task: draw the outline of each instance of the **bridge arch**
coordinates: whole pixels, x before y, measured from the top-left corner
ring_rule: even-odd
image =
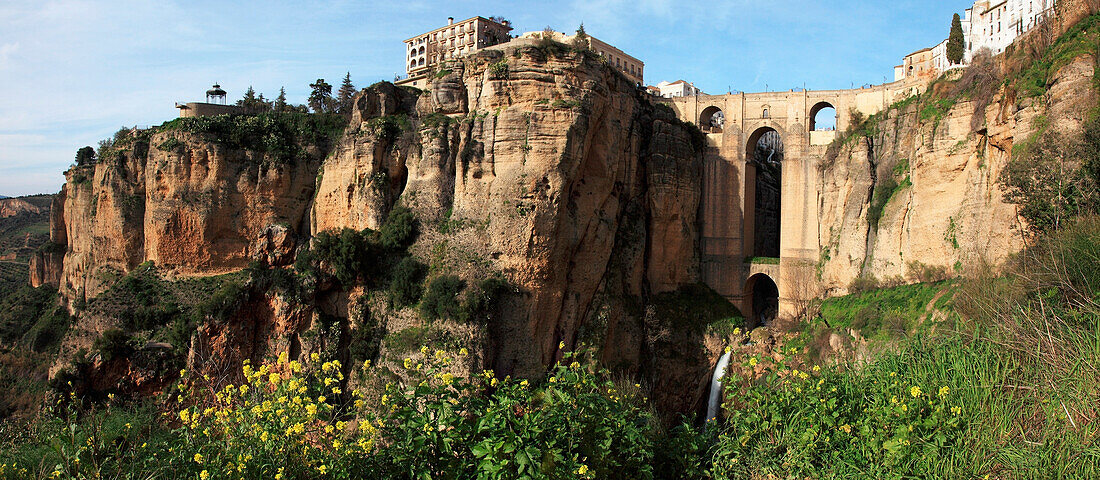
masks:
[[[719,107],[711,105],[707,107],[701,112],[698,124],[705,133],[720,133],[723,131],[724,123],[724,113]]]
[[[753,257],[780,258],[780,252],[782,167],[784,151],[783,138],[779,131],[770,126],[760,126],[748,138],[745,154],[744,204],[745,202],[744,251]]]
[[[810,131],[815,131],[832,129],[836,129],[838,117],[836,107],[827,101],[822,101],[817,103],[810,109],[809,114],[808,123]]]
[[[746,301],[746,323],[749,329],[770,324],[779,314],[779,293],[777,284],[771,277],[763,273],[759,273],[750,277],[746,282],[744,290]]]

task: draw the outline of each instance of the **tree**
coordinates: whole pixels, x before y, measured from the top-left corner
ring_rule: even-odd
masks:
[[[573,48],[579,51],[584,51],[589,49],[589,38],[584,29],[583,23],[581,23],[577,30],[575,35],[571,42]]]
[[[281,87],[280,92],[277,98],[275,99],[273,107],[274,111],[282,113],[288,110],[288,106],[286,100],[285,87]]]
[[[94,164],[96,160],[96,153],[92,146],[86,146],[79,149],[76,154],[75,161],[77,166],[82,166]]]
[[[253,114],[259,114],[271,111],[272,107],[271,102],[265,99],[261,93],[258,97],[253,88],[250,86],[242,99],[237,101],[236,105],[242,108],[246,113]]]
[[[338,111],[342,114],[346,114],[350,113],[352,106],[352,101],[355,94],[356,90],[352,83],[350,76],[350,72],[347,72],[338,91],[337,98]]]
[[[334,102],[332,95],[332,86],[327,83],[323,78],[318,78],[315,83],[310,84],[312,91],[308,100],[310,108],[316,113],[328,113],[333,110]]]
[[[948,43],[946,47],[947,58],[951,64],[960,64],[964,58],[965,46],[965,38],[962,28],[960,16],[956,13],[953,17]]]

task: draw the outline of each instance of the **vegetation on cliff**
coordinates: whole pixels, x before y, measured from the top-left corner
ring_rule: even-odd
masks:
[[[458,235],[483,228],[446,215],[423,225],[411,210],[388,204],[379,229],[322,230],[277,260],[258,259],[242,272],[219,277],[172,279],[148,262],[124,274],[98,273],[114,285],[76,310],[87,318],[116,320],[56,379],[49,409],[30,421],[0,423],[0,478],[536,478],[856,478],[1093,477],[1100,462],[1095,446],[1100,364],[1100,220],[1080,218],[1093,208],[1060,208],[1047,193],[1021,189],[1019,200],[1036,231],[1035,243],[999,273],[973,266],[971,278],[881,289],[868,282],[853,286],[854,295],[815,302],[794,338],[741,331],[741,312],[706,286],[689,284],[664,293],[625,294],[615,290],[614,276],[600,277],[606,307],[627,310],[638,322],[592,323],[579,329],[599,330],[597,350],[553,351],[550,370],[520,379],[489,371],[477,375],[486,362],[454,332],[485,336],[532,326],[498,322],[505,301],[532,293],[518,291],[475,252],[451,252]],[[311,146],[330,145],[343,126],[335,116],[269,115],[180,119],[158,129],[193,133],[226,148],[260,152],[276,164],[298,158]],[[651,396],[691,386],[648,383],[638,371],[660,361],[689,365],[700,343],[658,351],[686,336],[731,344],[723,411],[715,421],[661,421]],[[0,341],[38,352],[53,349],[70,320],[49,290],[26,289],[0,304]],[[928,93],[893,106],[933,126],[964,98],[985,109],[991,64],[981,59],[957,80],[938,82]],[[147,362],[172,383],[149,400],[128,396],[105,373],[143,369],[141,356],[163,349],[162,340],[179,347],[163,361]],[[867,218],[873,228],[896,193],[910,187],[909,162],[900,160],[885,166],[868,198]],[[242,358],[198,359],[196,371],[180,371],[186,344],[200,344],[218,334],[251,336]],[[1071,153],[1034,147],[1019,159],[1039,163],[1053,159],[1094,181],[1092,125]],[[652,337],[629,346],[641,350],[628,377],[601,368],[609,335]],[[43,373],[45,363],[10,361],[0,351],[0,395],[24,390],[42,396],[42,383],[20,381],[13,372]],[[391,143],[400,132],[412,133],[409,115],[396,113],[365,122],[377,138]],[[884,116],[854,119],[851,130],[830,149],[831,155],[853,139],[874,141]],[[109,161],[128,146],[149,145],[147,132],[123,132],[99,155]],[[272,325],[251,310],[286,309],[298,324]],[[639,242],[629,227],[620,229],[623,263],[646,260],[627,252]],[[518,71],[497,60],[484,73],[496,80]],[[941,280],[946,272],[913,263],[916,278]],[[26,398],[0,396],[0,414],[26,403]],[[544,41],[534,52],[564,56],[567,47]],[[682,144],[701,150],[699,131],[688,129]],[[1028,203],[1060,209],[1052,222],[1043,210],[1029,215]],[[590,108],[573,100],[545,100],[555,108]],[[449,128],[452,118],[440,113],[421,122]],[[571,303],[579,294],[566,289],[549,303]],[[155,148],[173,152],[181,142],[171,137]],[[257,332],[282,328],[294,331],[284,337]],[[1055,191],[1059,200],[1081,194],[1075,189]],[[281,342],[278,358],[262,342]],[[1029,180],[1063,186],[1060,178]],[[648,216],[639,207],[635,227]]]

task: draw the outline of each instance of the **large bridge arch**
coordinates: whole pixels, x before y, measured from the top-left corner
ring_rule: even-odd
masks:
[[[782,132],[771,126],[759,126],[749,135],[745,145],[744,206],[744,250],[749,257],[780,258],[782,179],[782,169],[784,149]]]

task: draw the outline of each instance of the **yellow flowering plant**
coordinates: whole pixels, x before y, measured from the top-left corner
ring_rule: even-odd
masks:
[[[739,478],[755,475],[793,476],[801,478],[886,478],[902,464],[909,469],[916,459],[950,450],[964,432],[964,419],[955,403],[954,389],[946,385],[920,385],[921,378],[907,376],[905,359],[888,355],[858,371],[845,370],[832,366],[816,366],[807,371],[792,366],[794,358],[781,356],[779,360],[757,356],[744,359],[740,374],[733,368],[725,383],[725,423],[717,434],[710,475],[716,478]]]

